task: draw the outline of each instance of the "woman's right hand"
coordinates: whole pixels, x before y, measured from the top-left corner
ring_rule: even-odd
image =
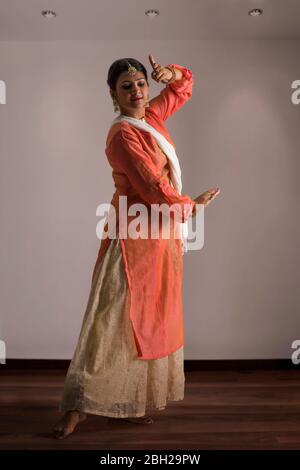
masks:
[[[220,189],[218,188],[211,188],[200,195],[196,198],[193,200],[197,203],[195,204],[203,204],[205,208],[206,207],[207,207],[210,202],[220,193]],[[192,215],[193,217],[196,213],[196,205],[195,205],[193,210]]]

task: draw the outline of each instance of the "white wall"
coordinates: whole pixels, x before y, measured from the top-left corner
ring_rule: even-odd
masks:
[[[292,340],[300,338],[299,251],[299,184],[300,105],[291,104],[291,82],[300,78],[298,55],[300,41],[287,40],[233,41],[54,41],[0,42],[0,77],[7,85],[6,105],[0,105],[1,203],[1,303],[0,338],[6,341],[7,358],[71,358],[78,336],[89,292],[91,276],[100,242],[96,236],[96,205],[110,201],[114,190],[111,172],[104,153],[106,133],[115,115],[106,82],[108,68],[115,59],[128,56],[137,58],[146,65],[151,82],[150,98],[158,93],[162,87],[151,80],[148,59],[149,52],[163,65],[173,62],[192,68],[195,78],[193,98],[166,123],[176,144],[183,171],[183,192],[195,196],[212,186],[221,187],[221,194],[205,211],[205,242],[203,250],[188,253],[184,258],[184,277],[185,359],[289,358]]]

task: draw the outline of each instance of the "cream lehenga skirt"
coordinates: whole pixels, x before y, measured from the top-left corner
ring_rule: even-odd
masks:
[[[165,408],[168,400],[177,401],[184,399],[184,388],[185,384],[183,346],[172,354],[158,359],[142,360],[138,359],[129,315],[130,295],[123,259],[120,240],[117,238],[112,240],[97,269],[91,288],[87,306],[76,348],[66,376],[62,399],[59,406],[60,411],[79,410],[93,414],[111,417],[137,417],[144,416],[148,410],[157,409],[161,410]]]

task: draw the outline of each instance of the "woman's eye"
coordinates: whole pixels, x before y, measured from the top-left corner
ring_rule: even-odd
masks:
[[[132,86],[130,85],[125,85],[124,84],[123,89],[127,89],[126,90],[130,88]],[[142,87],[146,84],[144,82],[140,82],[139,85],[140,86]]]

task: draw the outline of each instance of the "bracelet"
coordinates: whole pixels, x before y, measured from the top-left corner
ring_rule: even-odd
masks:
[[[169,84],[175,81],[176,79],[176,75],[175,68],[171,67],[165,67],[168,69],[172,72],[172,76],[170,80],[166,83]]]

